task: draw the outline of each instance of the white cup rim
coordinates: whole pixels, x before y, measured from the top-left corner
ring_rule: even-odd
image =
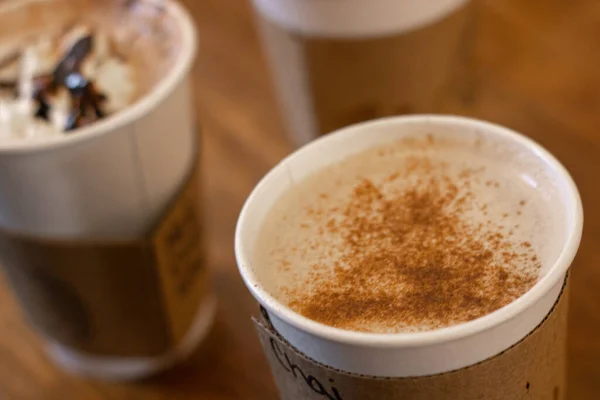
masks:
[[[313,335],[332,341],[351,345],[378,348],[413,348],[454,341],[491,329],[517,316],[535,304],[563,279],[577,252],[581,238],[583,225],[583,212],[580,195],[572,178],[564,166],[549,152],[535,141],[501,125],[466,117],[443,115],[415,115],[386,118],[355,124],[319,138],[289,155],[263,177],[247,199],[241,211],[236,228],[235,239],[235,254],[240,274],[252,294],[268,311],[295,328]],[[368,129],[380,125],[413,123],[426,122],[465,125],[498,135],[520,144],[541,158],[564,180],[568,189],[564,195],[570,207],[567,213],[569,224],[566,241],[558,258],[545,275],[526,293],[506,306],[475,320],[436,330],[410,333],[372,333],[351,331],[333,327],[314,321],[299,314],[276,299],[261,287],[250,265],[242,232],[246,231],[245,225],[249,208],[258,192],[274,175],[274,171],[289,159],[312,149],[333,138],[351,134],[356,131]]]
[[[181,49],[173,66],[163,78],[157,82],[149,92],[129,106],[113,115],[89,125],[78,129],[74,134],[49,138],[41,138],[34,140],[22,140],[0,141],[0,154],[6,154],[36,151],[51,150],[80,143],[117,130],[119,128],[139,119],[148,113],[164,100],[177,85],[180,80],[187,76],[195,58],[198,45],[197,32],[189,12],[176,0],[164,0],[168,13],[177,20],[181,36]],[[12,8],[21,7],[28,3],[48,1],[50,0],[11,0],[0,6],[0,13],[9,12]]]

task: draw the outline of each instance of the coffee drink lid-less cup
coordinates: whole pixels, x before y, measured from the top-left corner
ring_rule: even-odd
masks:
[[[421,115],[389,118],[355,125],[316,140],[286,158],[264,177],[251,194],[241,212],[235,236],[235,250],[240,272],[251,293],[266,310],[273,327],[287,342],[305,356],[325,365],[350,373],[384,377],[400,377],[432,375],[469,366],[497,355],[520,341],[536,328],[549,313],[561,292],[567,271],[575,255],[580,241],[583,219],[581,203],[577,188],[565,168],[549,153],[535,142],[506,128],[486,122],[461,117]],[[543,168],[552,178],[553,196],[560,207],[564,209],[564,240],[555,262],[542,268],[539,279],[529,291],[508,305],[485,316],[465,323],[436,330],[412,333],[379,334],[343,330],[321,324],[302,316],[277,300],[261,286],[252,264],[253,254],[261,225],[272,206],[279,196],[303,178],[343,159],[352,154],[406,137],[424,135],[428,133],[493,141],[509,160],[514,153],[522,156],[511,160],[521,167],[529,165],[533,170]]]
[[[449,94],[456,76],[470,48],[469,29],[476,20],[476,2],[465,0],[337,0],[329,1],[295,0],[254,0],[259,30],[272,77],[287,134],[295,145],[302,145],[321,135],[355,123],[387,116],[437,112],[445,95]]]
[[[212,323],[216,302],[203,267],[192,277],[184,274],[188,284],[181,285],[182,275],[193,257],[195,267],[203,251],[197,241],[200,229],[194,215],[199,204],[197,176],[198,158],[198,129],[194,114],[190,71],[196,54],[196,30],[190,16],[177,1],[160,1],[169,22],[178,48],[166,73],[132,104],[106,117],[64,135],[0,140],[0,236],[5,258],[15,262],[5,267],[28,317],[45,337],[53,359],[70,371],[107,379],[131,379],[149,375],[167,367],[189,354],[206,334]],[[53,1],[23,0],[0,4],[0,13],[17,13],[11,24],[31,18],[31,14],[19,11],[22,6],[39,5],[36,21],[53,22]],[[88,317],[89,324],[78,324],[79,318],[68,317]],[[184,287],[188,291],[183,295],[173,289]],[[45,254],[57,255],[44,263]],[[185,261],[173,269],[174,260]],[[135,300],[130,299],[135,290],[139,291]],[[35,248],[30,254],[21,250]],[[71,5],[62,1],[62,8]]]

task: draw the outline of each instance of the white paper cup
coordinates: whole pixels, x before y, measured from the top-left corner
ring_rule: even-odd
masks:
[[[29,140],[0,142],[0,228],[14,233],[45,238],[71,240],[136,240],[148,233],[186,179],[198,156],[197,129],[192,102],[190,70],[196,54],[197,42],[195,25],[187,11],[175,1],[165,0],[164,5],[167,13],[176,21],[180,30],[181,48],[174,65],[149,93],[125,110],[61,138],[44,138]],[[145,376],[167,367],[190,352],[207,332],[212,322],[216,304],[215,297],[211,294],[199,307],[196,317],[186,337],[170,353],[155,357],[112,357],[83,354],[55,342],[49,342],[50,355],[61,365],[72,371],[103,378],[126,379]],[[0,12],[7,12],[12,7],[18,7],[19,2],[11,2],[9,8],[0,8]]]
[[[259,28],[288,135],[294,144],[300,146],[331,130],[353,123],[400,113],[434,113],[439,107],[440,97],[446,92],[461,48],[465,47],[463,33],[471,17],[466,18],[470,2],[466,0],[368,0],[318,1],[296,0],[253,0],[259,23]]]
[[[328,1],[278,0],[253,0],[254,5],[258,12],[278,24],[292,31],[298,32],[308,36],[319,37],[367,38],[400,33],[421,27],[443,18],[465,4],[469,0],[433,0],[416,2],[412,0],[371,0],[367,2],[362,0]]]
[[[581,202],[576,186],[563,166],[547,151],[533,141],[506,128],[486,122],[460,117],[423,115],[391,118],[354,125],[319,139],[290,155],[266,175],[253,191],[243,208],[238,222],[235,239],[235,251],[240,272],[251,293],[267,311],[274,328],[292,345],[307,356],[324,364],[346,372],[375,376],[394,377],[422,376],[446,372],[469,366],[494,356],[514,345],[534,330],[548,314],[558,298],[567,272],[577,251],[582,231],[583,218]],[[279,196],[302,178],[354,153],[408,136],[430,133],[491,138],[510,153],[510,148],[524,150],[526,155],[518,161],[542,168],[552,175],[554,199],[564,210],[564,240],[555,263],[544,267],[537,283],[525,294],[508,305],[485,316],[469,322],[437,330],[414,333],[382,334],[355,332],[331,327],[305,318],[277,300],[262,288],[252,265],[255,242],[264,219]]]
[[[165,1],[169,13],[180,22],[182,44],[180,52],[174,66],[152,90],[133,105],[116,114],[61,138],[38,138],[30,140],[13,140],[0,142],[0,227],[26,234],[47,235],[64,237],[135,238],[145,232],[182,182],[196,155],[197,145],[195,124],[191,101],[191,84],[189,73],[196,51],[196,32],[190,17],[182,7],[175,2]],[[0,7],[0,12],[8,11]]]

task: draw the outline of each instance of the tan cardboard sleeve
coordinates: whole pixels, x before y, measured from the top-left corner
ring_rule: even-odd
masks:
[[[566,283],[557,302],[545,320],[531,333],[520,342],[498,355],[472,366],[437,375],[409,378],[378,378],[350,374],[324,366],[301,354],[264,322],[254,320],[265,353],[269,362],[282,399],[291,400],[444,400],[563,400],[565,391],[564,370],[565,364],[568,291]]]
[[[203,263],[203,250],[199,223],[198,168],[194,165],[178,193],[146,237],[130,241],[93,240],[60,240],[20,235],[13,232],[0,231],[0,254],[2,265],[28,319],[47,338],[84,353],[101,355],[138,356],[158,355],[175,346],[190,327],[202,298],[206,295],[208,281]]]

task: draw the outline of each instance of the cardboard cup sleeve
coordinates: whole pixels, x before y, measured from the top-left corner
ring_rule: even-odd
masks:
[[[191,327],[201,304],[210,294],[208,274],[204,264],[204,250],[201,237],[198,168],[195,162],[191,167],[185,181],[149,232],[138,239],[126,240],[92,239],[58,239],[27,235],[0,229],[0,259],[27,318],[44,337],[85,354],[120,356],[158,356],[177,346]]]
[[[477,400],[561,400],[565,398],[565,381],[566,329],[569,284],[566,278],[559,298],[546,318],[528,335],[519,342],[501,353],[474,365],[448,372],[429,376],[398,378],[372,377],[346,373],[318,363],[298,351],[274,330],[267,319],[253,319],[282,400],[380,400],[437,400],[444,399]]]

